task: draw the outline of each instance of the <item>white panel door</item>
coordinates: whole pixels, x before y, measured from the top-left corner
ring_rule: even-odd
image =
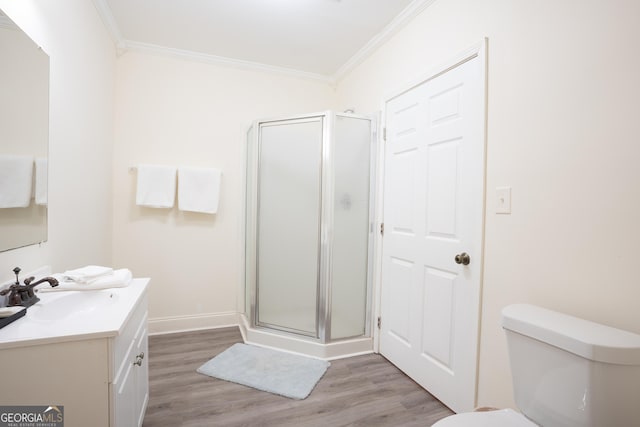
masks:
[[[481,60],[476,57],[390,100],[386,105],[386,129],[384,199],[384,216],[385,230],[383,239],[380,350],[382,354],[436,397],[456,412],[472,410],[475,405],[484,190],[484,86]],[[467,253],[470,262],[465,266],[461,255]]]

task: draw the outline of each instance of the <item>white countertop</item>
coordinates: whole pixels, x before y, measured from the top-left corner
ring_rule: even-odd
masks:
[[[116,336],[120,334],[130,315],[144,294],[149,282],[148,278],[132,279],[131,284],[125,287],[91,291],[72,291],[38,292],[39,302],[28,308],[25,316],[0,329],[0,349],[29,346],[36,345]],[[85,299],[93,302],[85,303]]]

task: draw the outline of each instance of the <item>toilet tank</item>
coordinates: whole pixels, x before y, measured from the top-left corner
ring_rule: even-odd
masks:
[[[517,304],[505,307],[502,312],[502,324],[506,334],[513,380],[515,402],[521,412],[534,422],[545,427],[565,427],[640,426],[640,335],[588,321],[528,304]]]

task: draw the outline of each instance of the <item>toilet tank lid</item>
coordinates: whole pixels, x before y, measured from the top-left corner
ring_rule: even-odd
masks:
[[[629,365],[640,365],[640,335],[600,324],[529,304],[515,304],[504,307],[502,311],[502,328],[542,341],[590,360],[607,363]]]

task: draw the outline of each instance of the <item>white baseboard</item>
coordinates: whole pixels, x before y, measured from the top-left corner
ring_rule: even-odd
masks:
[[[196,315],[179,316],[175,316],[156,318],[150,318],[148,323],[149,329],[149,335],[156,335],[197,330],[219,328],[223,327],[238,326],[239,321],[237,312],[224,312],[222,313],[212,313]]]

